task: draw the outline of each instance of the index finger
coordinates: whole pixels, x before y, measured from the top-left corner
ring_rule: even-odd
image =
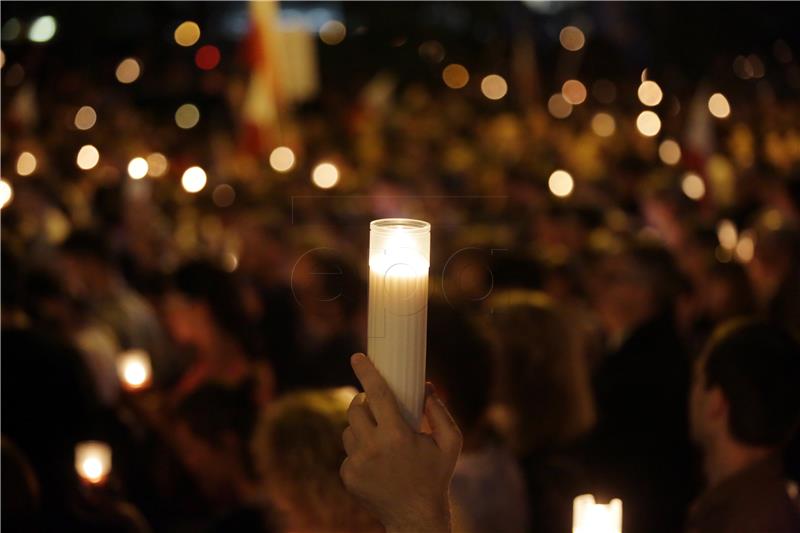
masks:
[[[351,365],[358,379],[366,393],[370,408],[378,424],[401,425],[407,425],[402,416],[396,399],[385,380],[372,363],[364,354],[358,353],[351,356]]]

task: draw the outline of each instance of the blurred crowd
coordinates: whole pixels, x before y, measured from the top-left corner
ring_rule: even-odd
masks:
[[[510,76],[508,94],[498,102],[484,97],[474,82],[458,91],[439,83],[408,82],[383,72],[359,88],[323,86],[320,97],[281,114],[281,127],[262,132],[255,147],[243,116],[247,70],[239,64],[204,74],[195,88],[187,66],[165,60],[130,87],[58,70],[36,74],[35,56],[13,59],[9,52],[3,67],[2,176],[12,191],[2,208],[2,346],[3,526],[12,531],[263,531],[353,533],[382,529],[345,491],[339,478],[347,406],[356,391],[348,356],[366,348],[366,279],[369,220],[388,217],[421,218],[432,223],[427,372],[461,427],[465,444],[451,488],[457,533],[569,531],[574,496],[584,493],[623,499],[625,533],[681,531],[704,482],[703,442],[710,442],[702,418],[689,421],[692,369],[717,328],[748,317],[761,320],[743,343],[757,351],[798,354],[791,338],[800,332],[800,98],[759,87],[757,98],[720,86],[730,96],[731,116],[716,118],[706,106],[711,91],[704,88],[665,96],[658,135],[643,135],[637,124],[639,75],[607,80],[567,117],[556,118],[546,102],[523,99]],[[780,476],[800,480],[800,448],[793,434],[800,398],[773,394],[749,414],[751,439],[784,455]],[[74,470],[75,446],[88,439],[110,444],[112,469],[100,484],[88,482]],[[797,364],[765,356],[762,366],[719,369],[721,382],[749,371],[778,392],[797,375]],[[145,387],[132,387],[118,376],[118,360],[132,350],[144,351],[153,368]],[[192,85],[201,117],[198,127],[180,130],[171,120],[176,93]],[[204,168],[209,181],[195,194],[180,185],[182,172],[194,164]],[[311,179],[312,169],[324,160],[339,171],[333,188],[321,189]],[[91,144],[99,150],[99,162],[86,170],[75,165],[79,147]],[[126,171],[134,156],[147,159],[149,176],[134,180]],[[96,109],[96,125],[80,128],[75,114],[86,104]],[[291,163],[269,163],[273,147],[291,148]],[[568,172],[568,191],[551,177],[559,168]],[[744,386],[744,399],[761,397]]]

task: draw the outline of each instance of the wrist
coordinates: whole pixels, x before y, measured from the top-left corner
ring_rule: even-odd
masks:
[[[449,503],[445,500],[444,504],[425,510],[419,510],[419,512],[411,513],[403,517],[402,521],[394,524],[386,524],[385,529],[386,533],[451,533],[451,519]]]

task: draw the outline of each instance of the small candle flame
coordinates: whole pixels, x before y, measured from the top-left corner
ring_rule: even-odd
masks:
[[[96,441],[85,441],[76,445],[75,452],[75,467],[76,471],[81,478],[93,484],[103,483],[111,469],[111,450],[107,443]]]

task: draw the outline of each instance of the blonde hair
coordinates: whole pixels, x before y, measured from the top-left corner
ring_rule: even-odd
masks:
[[[353,388],[338,388],[291,393],[279,399],[263,414],[254,431],[253,444],[256,467],[263,477],[268,494],[282,505],[277,505],[294,528],[315,531],[359,533],[377,530],[378,524],[345,489],[339,476],[339,468],[345,457],[341,434],[347,426],[347,409],[356,392]]]
[[[522,453],[567,443],[590,429],[596,419],[590,386],[588,366],[580,353],[579,332],[572,330],[561,312],[549,298],[541,293],[530,291],[506,291],[493,297],[491,303],[494,338],[498,351],[500,368],[497,397],[511,412],[510,430],[512,446]]]

